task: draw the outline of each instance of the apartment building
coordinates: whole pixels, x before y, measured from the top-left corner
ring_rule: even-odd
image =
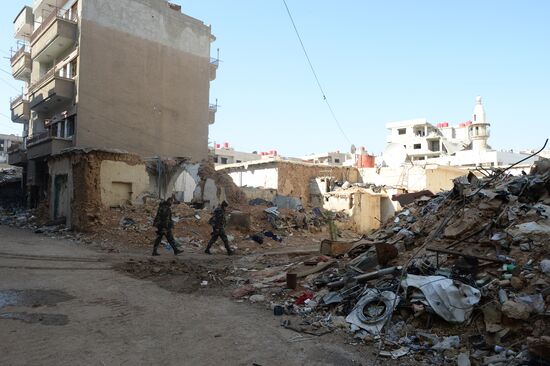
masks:
[[[69,147],[87,148],[118,149],[145,156],[186,157],[198,162],[208,156],[208,128],[215,118],[215,107],[209,104],[210,82],[215,79],[218,62],[210,57],[210,45],[215,39],[208,25],[181,12],[181,7],[163,0],[34,0],[32,6],[24,6],[14,21],[14,35],[19,47],[11,59],[13,77],[26,83],[25,92],[11,101],[12,121],[23,125],[23,144],[9,153],[9,163],[25,167],[31,205],[36,205],[47,186],[48,174],[46,161],[49,156]]]
[[[527,169],[539,158],[527,158],[528,154],[509,151],[496,151],[489,146],[488,141],[490,134],[490,124],[487,120],[485,109],[482,102],[482,98],[477,96],[471,120],[452,126],[447,122],[438,123],[434,126],[425,119],[419,119],[390,123],[386,125],[390,132],[387,140],[388,144],[383,157],[386,165],[399,165],[408,161],[420,165],[432,164],[457,167],[466,169],[478,167],[490,168],[495,167],[507,167],[523,159],[523,164],[520,169]]]
[[[259,153],[255,152],[249,153],[235,150],[228,142],[222,143],[224,144],[215,143],[210,152],[213,157],[214,163],[217,165],[234,164],[243,162],[260,160],[264,157],[264,153]]]
[[[389,135],[387,140],[388,144],[403,146],[408,157],[413,161],[422,161],[456,153],[463,150],[470,150],[483,151],[489,149],[487,142],[489,137],[489,128],[490,124],[486,121],[485,111],[483,106],[481,97],[477,97],[473,115],[471,120],[452,126],[447,122],[436,123],[435,125],[430,123],[425,118],[388,123],[386,127],[389,131]]]

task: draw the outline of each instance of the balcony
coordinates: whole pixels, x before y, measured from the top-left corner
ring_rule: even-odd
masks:
[[[22,94],[10,101],[11,116],[11,120],[16,123],[24,123],[28,122],[30,114],[29,102]]]
[[[23,146],[19,144],[12,144],[8,150],[8,164],[16,166],[23,166],[25,165],[27,161],[26,150],[24,150]]]
[[[58,10],[53,10],[47,17],[43,18],[42,24],[34,30],[30,40],[32,52],[32,59],[41,63],[50,63],[52,62],[75,44],[77,40],[77,24],[75,15],[68,16],[69,13]]]
[[[209,73],[210,71],[210,81],[212,81],[216,79],[216,76],[217,70],[219,66],[219,59],[215,58],[210,58]]]
[[[209,107],[209,124],[214,124],[215,122],[215,115],[217,111],[218,107],[218,105],[216,104],[210,104]]]
[[[11,63],[12,70],[12,74],[15,79],[28,82],[30,80],[31,70],[31,60],[30,53],[27,46],[23,45],[14,53],[10,59]]]
[[[47,131],[33,136],[27,140],[27,159],[35,159],[45,157],[54,154],[58,153],[62,150],[67,148],[72,147],[72,140],[63,138],[54,137],[50,136],[49,131]]]
[[[29,90],[29,105],[31,110],[42,113],[50,112],[68,104],[73,100],[75,93],[75,80],[61,77],[55,74],[54,69],[52,69],[36,82],[32,84]]]
[[[21,40],[29,39],[32,33],[34,24],[34,17],[33,13],[32,8],[28,6],[24,6],[13,22],[14,26],[14,38]]]

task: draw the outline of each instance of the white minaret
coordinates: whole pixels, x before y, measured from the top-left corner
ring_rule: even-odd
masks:
[[[476,151],[483,151],[488,149],[489,128],[490,124],[486,120],[486,116],[481,97],[477,95],[476,99],[476,103],[473,114],[472,124],[470,127],[470,137],[472,141],[472,149]]]

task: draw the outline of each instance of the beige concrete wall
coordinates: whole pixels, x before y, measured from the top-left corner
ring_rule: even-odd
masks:
[[[435,193],[439,192],[443,190],[449,190],[453,188],[453,179],[468,174],[468,172],[462,169],[450,167],[441,167],[441,166],[434,169],[426,169],[426,189],[427,189]]]
[[[380,220],[383,215],[381,211],[381,195],[371,194],[364,192],[358,192],[354,195],[356,202],[352,214],[352,218],[356,226],[356,231],[361,234],[366,234],[375,229],[380,227]]]
[[[211,30],[201,22],[170,9],[164,0],[83,0],[82,5],[78,98],[79,102],[76,132],[76,147],[90,146],[122,149],[145,156],[164,156],[187,157],[199,161],[207,157],[208,122],[209,118],[210,48]]]
[[[100,188],[102,204],[107,207],[120,205],[125,200],[134,201],[141,194],[149,190],[149,176],[146,171],[145,165],[141,164],[131,165],[120,161],[102,160],[100,170]]]

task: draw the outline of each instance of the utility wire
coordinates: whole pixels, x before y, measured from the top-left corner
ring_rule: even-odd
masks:
[[[301,37],[286,1],[287,0],[282,0],[295,32],[299,41],[304,54],[315,79],[318,87],[329,110],[331,115],[335,122],[338,128],[344,137],[350,145],[352,144],[350,140],[345,133],[331,105],[328,100],[323,88],[320,82],[319,78],[311,61],[307,51]]]
[[[0,78],[0,81],[4,82],[5,84],[9,86],[15,90],[19,93],[21,93],[21,89],[17,88],[2,78]]]

